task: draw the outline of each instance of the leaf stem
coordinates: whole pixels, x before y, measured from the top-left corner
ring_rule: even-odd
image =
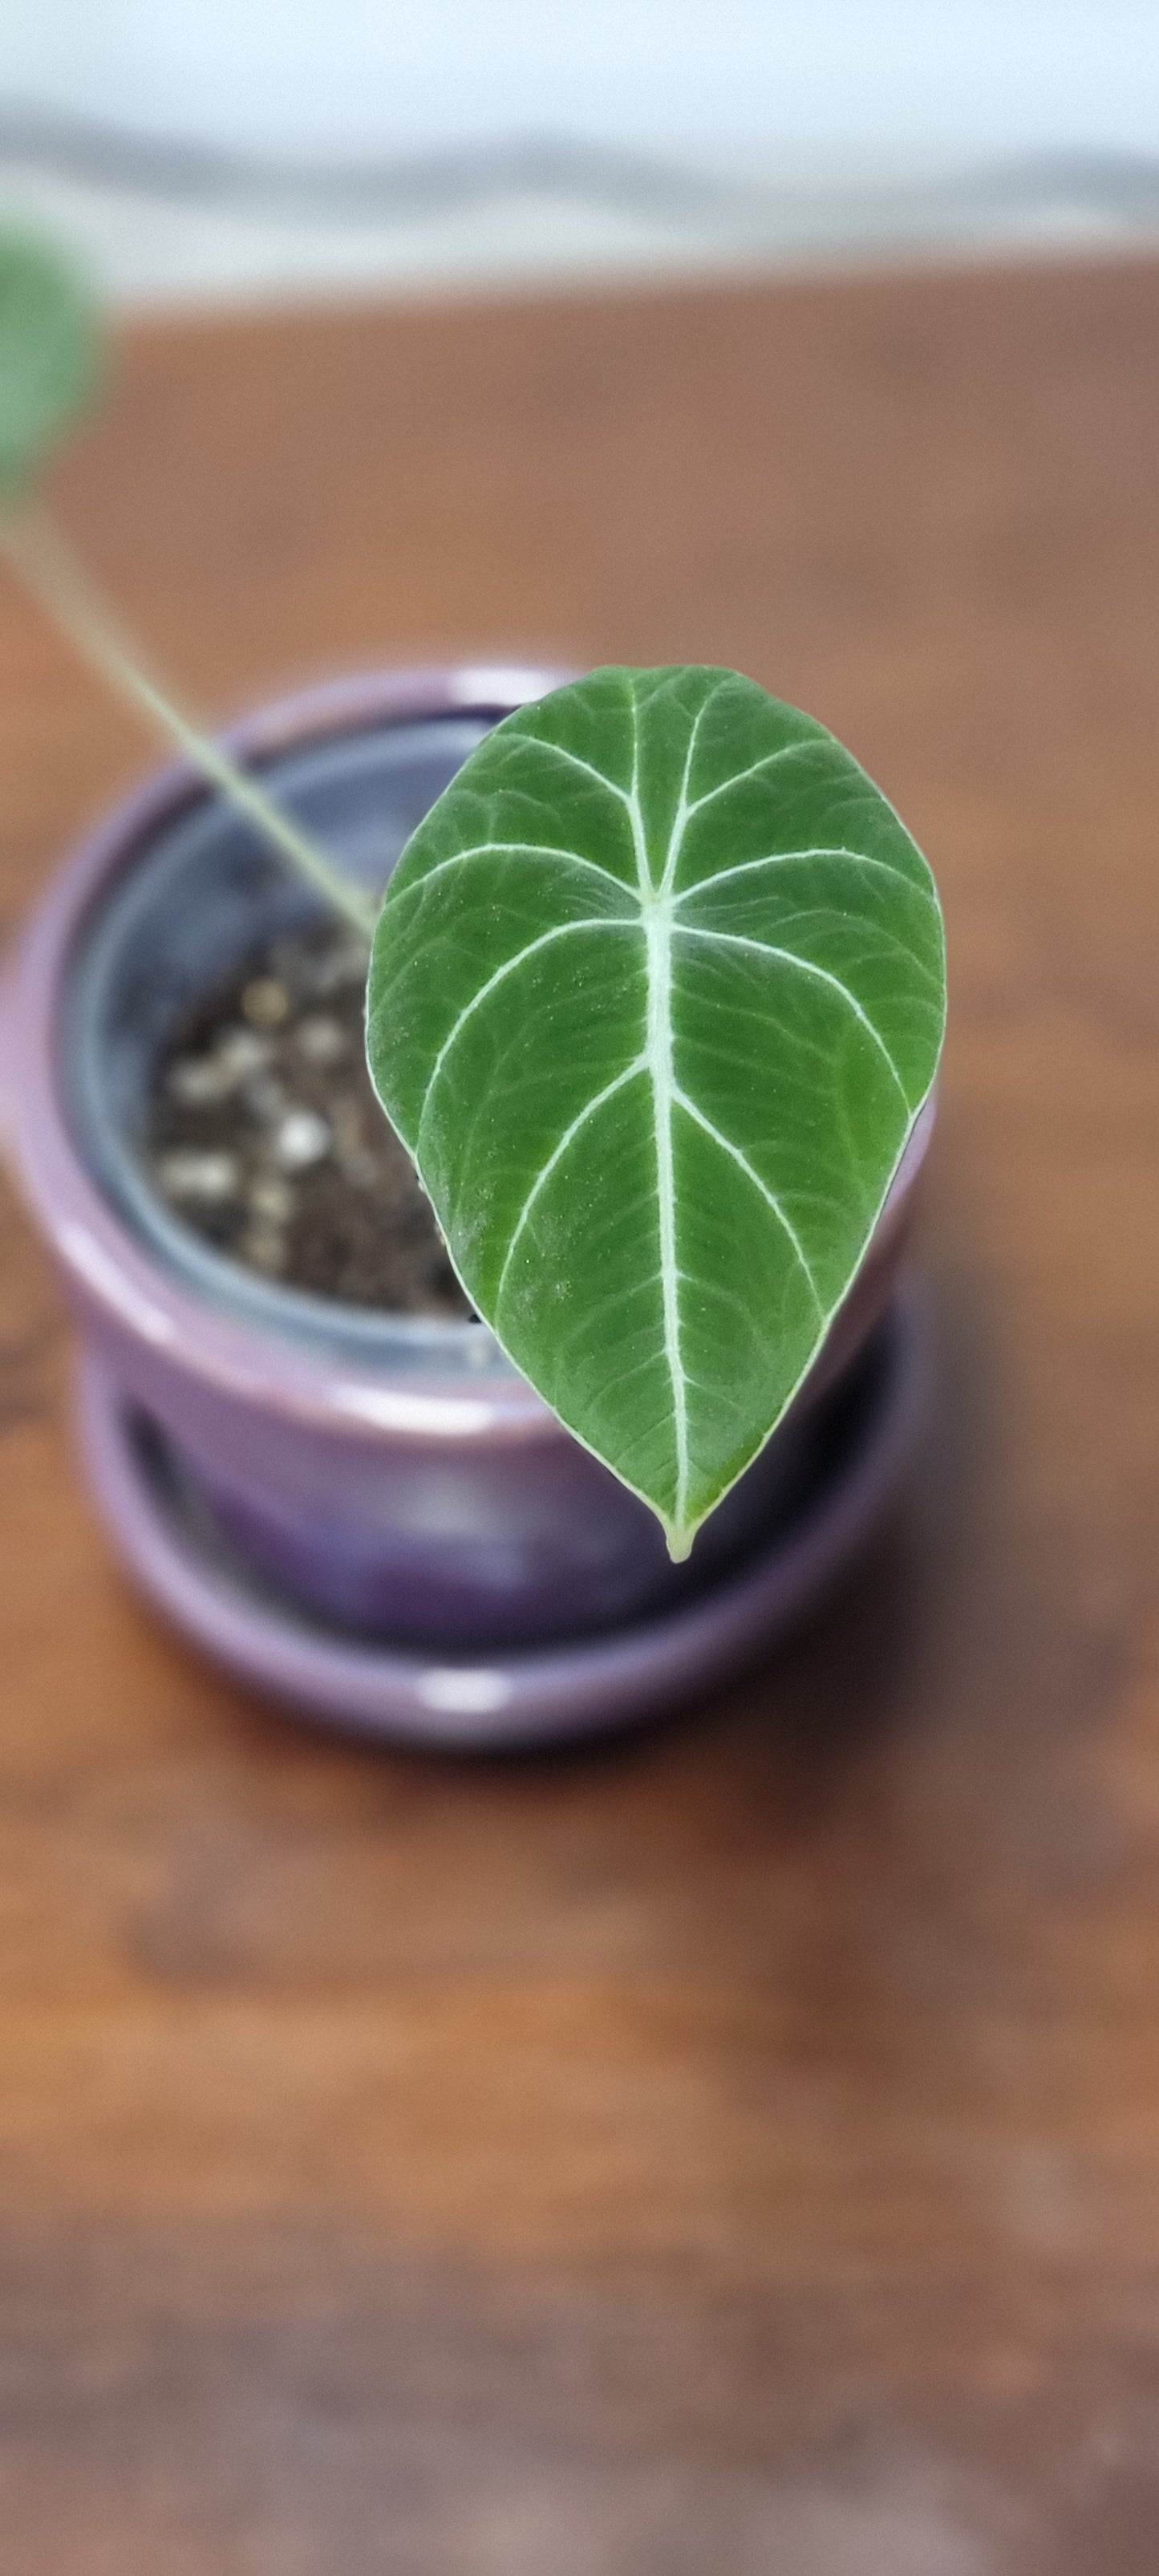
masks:
[[[331,908],[346,918],[370,946],[378,910],[372,898],[335,869],[314,843],[268,795],[251,773],[244,770],[178,705],[149,669],[128,628],[104,599],[57,523],[42,509],[30,507],[0,518],[0,550],[22,583],[81,655],[215,786]]]

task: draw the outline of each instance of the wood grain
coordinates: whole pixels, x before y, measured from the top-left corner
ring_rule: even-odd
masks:
[[[1154,1570],[1159,1441],[1155,810],[1159,785],[1159,265],[1131,264],[137,330],[108,413],[58,480],[61,509],[158,650],[216,712],[323,669],[470,651],[734,662],[829,721],[883,781],[930,853],[946,893],[954,985],[943,1124],[923,1239],[942,1352],[937,1418],[907,1507],[822,1617],[746,1685],[644,1741],[580,1760],[452,1767],[317,1744],[217,1680],[159,1630],[121,1587],[68,1458],[63,1339],[41,1258],[14,1214],[0,1254],[0,2308],[0,2493],[12,2576],[540,2576],[764,2576],[1151,2576],[1159,2556],[1159,1647]],[[12,920],[67,837],[142,765],[142,744],[16,598],[0,598],[0,886]]]

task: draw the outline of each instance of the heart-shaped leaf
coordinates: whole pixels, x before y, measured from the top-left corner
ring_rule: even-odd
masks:
[[[71,266],[52,246],[25,230],[6,225],[0,227],[0,507],[21,497],[41,462],[92,397],[100,372],[100,343],[93,305],[84,285]]]
[[[797,1389],[858,1269],[911,1128],[935,1076],[945,1016],[941,911],[926,862],[881,793],[826,729],[729,670],[605,668],[509,716],[479,746],[413,836],[386,891],[369,986],[368,1055],[381,1101],[416,1161],[464,1286],[508,1354],[575,1435],[657,1511],[676,1556],[769,1436]]]

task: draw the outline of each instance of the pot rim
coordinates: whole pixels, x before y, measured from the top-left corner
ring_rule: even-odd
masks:
[[[143,847],[187,807],[214,795],[191,763],[178,759],[152,775],[80,841],[48,887],[6,968],[0,1000],[0,1101],[6,1134],[24,1190],[71,1287],[115,1332],[130,1332],[224,1395],[266,1403],[335,1432],[442,1438],[562,1436],[556,1417],[516,1370],[473,1382],[469,1370],[411,1365],[403,1385],[377,1364],[268,1330],[260,1321],[209,1303],[176,1273],[165,1269],[97,1186],[73,1134],[60,1079],[60,1009],[74,950],[93,911],[133,867]],[[223,729],[222,738],[236,757],[262,762],[332,735],[446,716],[506,713],[562,682],[563,670],[482,660],[461,665],[388,670],[323,682],[278,698]]]
[[[0,1118],[26,1196],[78,1302],[116,1335],[130,1335],[216,1392],[358,1440],[384,1433],[420,1441],[571,1439],[556,1416],[516,1369],[473,1380],[469,1368],[440,1371],[436,1362],[408,1366],[404,1384],[370,1359],[264,1328],[260,1318],[212,1304],[156,1258],[95,1183],[73,1134],[60,1083],[59,1019],[72,956],[90,914],[133,866],[143,846],[185,808],[215,794],[190,762],[178,759],[153,774],[80,841],[51,882],[5,967],[0,993]],[[564,669],[481,660],[452,666],[420,666],[341,677],[285,694],[223,729],[221,739],[243,761],[264,761],[328,736],[437,717],[509,713],[567,679]],[[932,1095],[912,1129],[866,1258],[898,1220],[926,1150],[935,1112]],[[478,1332],[478,1326],[448,1326],[448,1336]]]

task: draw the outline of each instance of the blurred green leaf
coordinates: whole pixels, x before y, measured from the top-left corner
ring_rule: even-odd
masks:
[[[95,304],[83,279],[53,244],[26,230],[5,223],[0,226],[0,506],[22,498],[43,461],[94,397],[101,370],[101,343]]]

